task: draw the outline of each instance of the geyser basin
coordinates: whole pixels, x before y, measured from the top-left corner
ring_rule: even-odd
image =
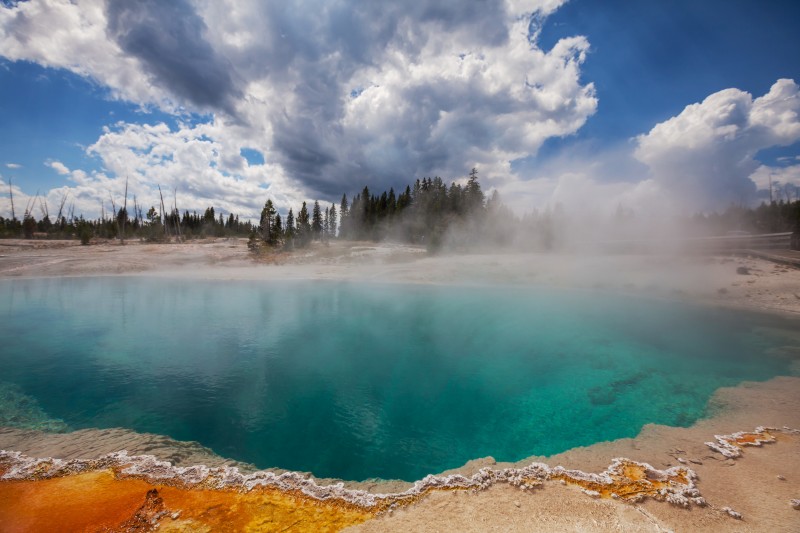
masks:
[[[706,402],[716,388],[791,373],[791,339],[779,332],[798,325],[775,318],[606,293],[535,288],[387,285],[304,282],[282,283],[189,281],[143,278],[21,280],[0,284],[0,425],[51,428],[123,427],[198,441],[224,456],[266,467],[308,471],[318,476],[358,480],[374,477],[414,480],[489,454],[507,462],[636,434],[650,422],[686,426],[705,414]]]

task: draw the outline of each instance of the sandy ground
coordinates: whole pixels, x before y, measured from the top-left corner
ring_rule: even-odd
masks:
[[[753,257],[733,257],[653,255],[516,254],[428,255],[423,248],[398,244],[344,243],[316,244],[309,249],[268,255],[254,259],[247,249],[245,239],[217,239],[176,244],[106,243],[82,246],[76,241],[44,241],[0,240],[0,279],[63,276],[125,275],[130,274],[218,279],[261,279],[268,280],[303,279],[419,283],[473,283],[535,284],[644,293],[653,297],[683,298],[721,306],[751,309],[800,316],[800,270]]]
[[[23,241],[0,241],[0,278],[134,274],[219,279],[323,279],[352,281],[483,284],[537,284],[643,293],[652,297],[686,299],[710,305],[763,311],[800,318],[800,270],[746,257],[587,255],[578,254],[448,255],[430,256],[418,247],[366,243],[318,245],[303,251],[252,258],[244,240],[219,240],[170,245],[109,243],[83,246],[73,242]],[[590,472],[601,472],[619,455],[661,468],[685,463],[698,473],[698,488],[710,505],[685,509],[653,500],[638,504],[591,498],[575,487],[549,483],[531,493],[500,484],[480,493],[436,492],[414,505],[374,519],[354,528],[363,531],[719,531],[800,531],[800,511],[793,509],[789,501],[800,498],[800,436],[782,432],[777,442],[746,450],[738,460],[726,459],[703,444],[720,434],[752,430],[759,425],[800,429],[800,378],[780,377],[767,382],[719,390],[711,401],[713,416],[687,429],[647,425],[637,437],[572,450],[550,458],[530,458],[517,466],[535,460]],[[132,453],[150,453],[178,464],[220,464],[224,462],[197,444],[172,442],[164,437],[105,432],[103,438],[89,432],[50,436],[26,430],[1,429],[0,449],[13,449],[35,456],[90,457],[125,447]],[[467,473],[494,463],[490,458],[471,462],[459,471]],[[387,484],[367,487],[385,492],[403,488]],[[744,515],[739,521],[721,510],[727,506]],[[800,338],[787,340],[787,347],[796,353]]]

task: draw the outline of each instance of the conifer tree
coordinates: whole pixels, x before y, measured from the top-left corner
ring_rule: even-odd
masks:
[[[286,239],[289,240],[293,239],[295,235],[295,220],[292,208],[290,208],[287,216],[284,233]]]
[[[397,202],[394,189],[390,187],[390,189],[387,201],[387,205],[388,215],[392,216],[395,212],[397,207]]]
[[[262,209],[259,227],[262,237],[265,242],[272,243],[273,239],[271,233],[272,228],[276,211],[272,202],[271,199],[267,199],[264,208]]]
[[[280,214],[276,212],[270,233],[270,239],[269,243],[272,245],[275,245],[279,243],[281,235],[283,234],[282,220]]]
[[[323,220],[320,206],[318,201],[315,201],[313,208],[312,217],[311,227],[313,238],[316,240],[320,239],[323,229]]]
[[[329,226],[328,230],[330,238],[336,238],[337,234],[337,213],[335,204],[331,204],[329,210]]]
[[[339,237],[342,239],[347,239],[350,235],[350,223],[349,216],[350,206],[346,194],[343,194],[340,205],[339,218]]]
[[[303,202],[302,206],[297,218],[297,226],[296,230],[297,234],[297,240],[301,246],[307,245],[311,239],[311,228],[310,219],[307,208],[306,202]]]
[[[484,195],[478,182],[477,169],[472,167],[465,190],[466,210],[471,214],[478,213],[484,206]]]

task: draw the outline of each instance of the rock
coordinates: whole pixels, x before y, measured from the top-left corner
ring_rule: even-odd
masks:
[[[521,503],[519,501],[515,501],[513,502],[516,507],[519,508],[521,507]]]
[[[750,273],[749,269],[747,267],[741,266],[737,268],[736,273],[742,275],[749,275]]]

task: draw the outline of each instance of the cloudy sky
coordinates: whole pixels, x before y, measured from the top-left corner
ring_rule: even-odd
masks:
[[[66,195],[77,211],[93,217],[123,197],[125,181],[144,207],[157,204],[158,187],[177,194],[179,208],[202,210],[211,205],[225,213],[255,216],[268,196],[284,211],[304,200],[335,201],[368,185],[374,191],[402,187],[417,178],[437,175],[450,182],[477,166],[485,190],[496,189],[519,213],[554,204],[610,210],[620,204],[641,210],[667,206],[692,213],[763,198],[771,179],[784,196],[800,185],[800,1],[674,0],[668,2],[617,0],[189,0],[0,0],[0,215],[9,216],[8,183],[12,179],[18,207],[38,191],[54,206]]]

